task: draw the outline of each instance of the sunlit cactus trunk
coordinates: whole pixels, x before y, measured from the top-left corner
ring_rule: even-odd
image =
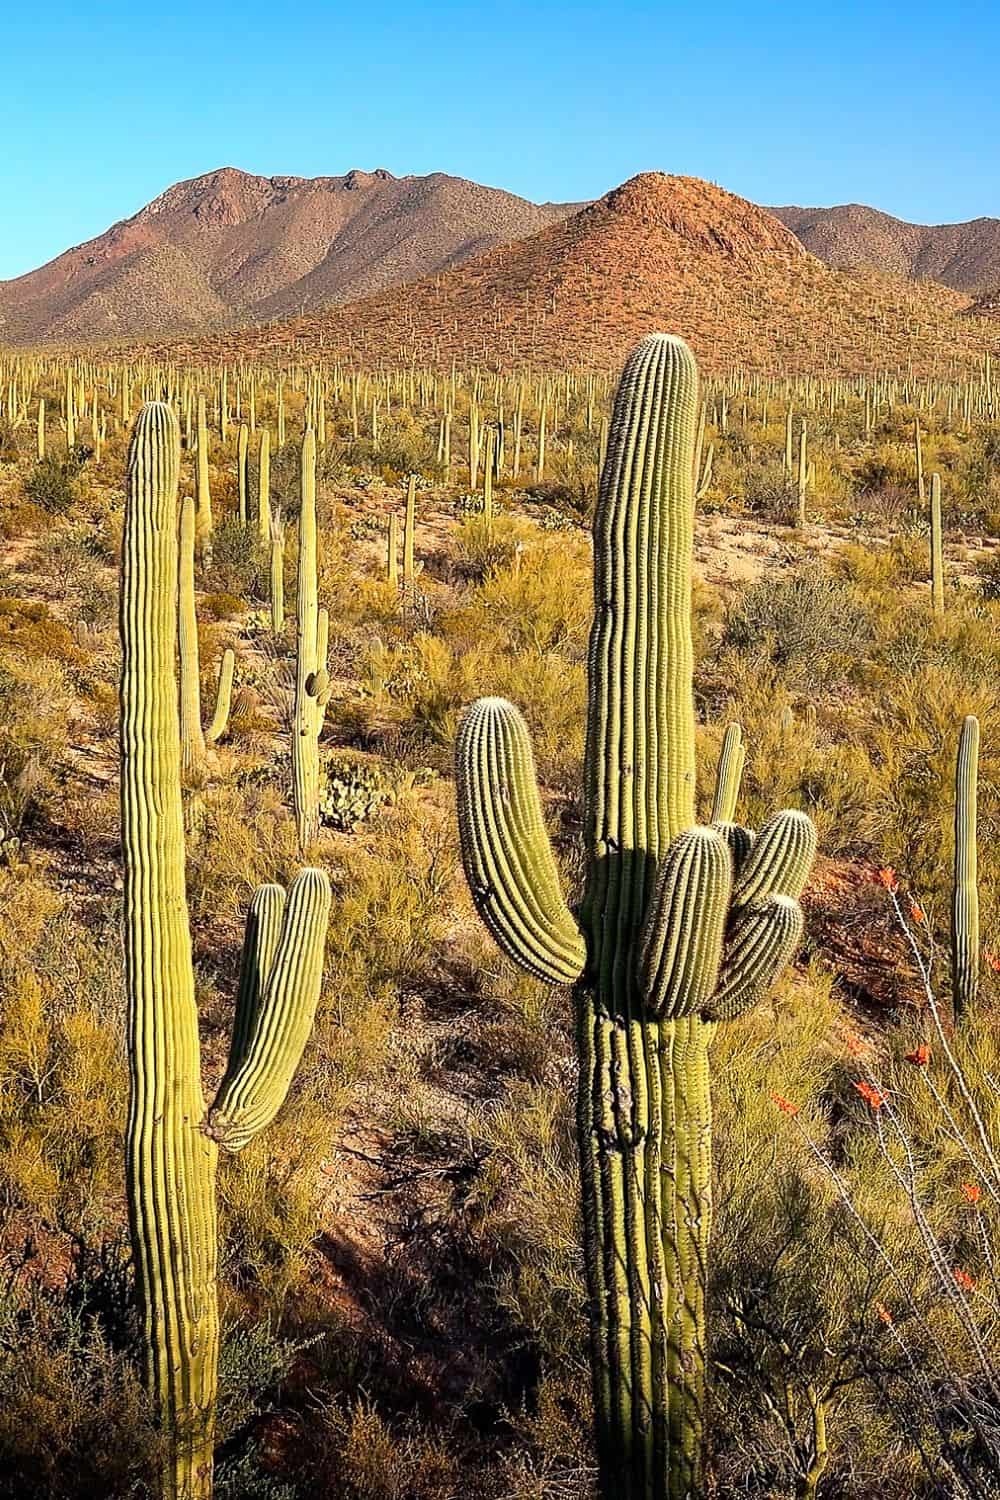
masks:
[[[455,758],[462,859],[479,914],[505,953],[542,980],[576,984],[579,1060],[578,1127],[598,1453],[602,1495],[610,1500],[700,1500],[703,1495],[707,1265],[711,1223],[711,1112],[709,1046],[717,1025],[752,1006],[790,959],[804,925],[798,900],[815,852],[815,830],[802,813],[780,812],[757,836],[728,821],[696,827],[691,595],[697,371],[684,342],[659,334],[643,340],[626,364],[616,398],[595,521],[595,615],[590,643],[585,795],[588,878],[578,921],[565,904],[542,815],[527,728],[516,708],[502,699],[480,699],[462,719]],[[730,815],[736,797],[741,750],[733,733],[717,806]]]
[[[146,1354],[147,1382],[165,1439],[160,1491],[165,1500],[207,1500],[211,1494],[218,1346],[215,1179],[219,1146],[236,1152],[269,1122],[283,1101],[312,1025],[319,994],[330,894],[324,873],[304,870],[286,895],[279,887],[261,887],[251,906],[229,1063],[220,1092],[207,1112],[201,1086],[198,1023],[186,902],[179,715],[175,660],[178,638],[178,506],[179,432],[174,413],[164,404],[146,405],[137,421],[129,448],[121,582],[121,796],[124,875],[124,938],[131,1087],[126,1139],[126,1187]],[[262,904],[277,915],[265,925],[256,918]]]
[[[180,436],[171,410],[153,405],[141,414],[130,448],[123,552],[121,729],[126,981],[130,1007],[131,1092],[126,1144],[128,1202],[145,1333],[148,1384],[173,1449],[163,1495],[188,1500],[210,1494],[218,1340],[215,1177],[218,1147],[200,1129],[205,1110],[201,1087],[197,1016],[186,905],[183,817],[180,784],[180,743],[174,658],[177,639],[177,487]]]

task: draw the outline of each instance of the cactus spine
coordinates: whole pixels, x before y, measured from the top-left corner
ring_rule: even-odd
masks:
[[[747,829],[695,827],[695,763],[691,625],[691,572],[697,373],[684,341],[656,334],[642,341],[629,358],[617,392],[595,523],[595,613],[589,656],[585,820],[590,867],[578,922],[564,902],[534,780],[528,732],[518,711],[504,700],[482,699],[463,716],[455,758],[462,859],[478,912],[506,954],[551,984],[576,981],[580,1070],[578,1124],[601,1493],[609,1500],[699,1500],[703,1496],[702,1455],[705,1372],[705,1271],[711,1223],[711,1111],[708,1048],[717,1024],[755,1003],[791,956],[804,926],[798,900],[816,848],[813,825],[799,812],[778,813],[755,840]]]
[[[157,403],[142,408],[129,446],[121,589],[121,789],[124,868],[124,926],[131,1088],[126,1141],[127,1195],[146,1348],[146,1379],[164,1430],[165,1450],[160,1489],[165,1500],[210,1500],[218,1351],[216,1177],[219,1145],[237,1151],[274,1113],[297,1065],[318,1001],[330,893],[323,873],[306,870],[294,881],[277,941],[258,942],[250,921],[228,1075],[251,1079],[235,1100],[227,1088],[207,1113],[201,1087],[197,1012],[186,903],[176,674],[178,553],[177,534],[178,427],[171,408]],[[270,897],[257,892],[250,914]]]
[[[956,1019],[968,1015],[975,1005],[979,975],[979,903],[977,874],[978,770],[980,726],[976,716],[968,716],[964,721],[960,736],[956,764],[956,787],[954,837],[954,867],[951,923],[953,1002]]]

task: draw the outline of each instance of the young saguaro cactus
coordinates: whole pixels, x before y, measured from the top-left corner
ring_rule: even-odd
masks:
[[[607,1500],[698,1500],[704,1495],[702,1459],[706,1352],[705,1287],[711,1220],[711,1117],[709,1047],[717,1025],[754,1005],[791,957],[804,929],[799,898],[815,853],[811,820],[795,810],[779,813],[756,836],[734,824],[696,827],[691,595],[697,369],[682,340],[658,334],[644,339],[628,359],[616,397],[595,522],[595,615],[590,642],[585,787],[588,875],[578,917],[566,906],[543,819],[527,728],[517,708],[502,699],[480,699],[462,717],[455,759],[462,858],[477,910],[502,949],[520,965],[548,983],[576,985],[579,1061],[578,1126],[598,1452],[602,1491]]]
[[[176,679],[178,539],[177,528],[178,426],[171,408],[155,402],[142,408],[129,448],[121,584],[121,776],[125,953],[131,1086],[126,1141],[126,1180],[131,1232],[145,1337],[147,1381],[164,1433],[161,1493],[165,1500],[209,1500],[211,1489],[218,1349],[216,1179],[219,1147],[235,1153],[268,1124],[282,1103],[310,1032],[321,983],[330,894],[327,876],[319,870],[303,870],[286,894],[277,886],[263,886],[251,902],[229,1062],[218,1096],[207,1110],[202,1091],[198,1026],[186,901],[177,683]]]
[[[964,721],[960,736],[956,761],[956,788],[954,830],[954,865],[951,926],[953,1001],[955,1019],[967,1016],[974,1007],[978,989],[980,958],[977,828],[978,816],[978,769],[980,738],[980,720],[970,715]]]

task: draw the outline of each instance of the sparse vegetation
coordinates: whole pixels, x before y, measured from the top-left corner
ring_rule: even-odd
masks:
[[[327,432],[317,454],[317,597],[329,613],[327,703],[317,731],[320,825],[308,857],[330,874],[334,906],[313,1035],[282,1111],[218,1176],[220,1353],[215,1495],[301,1500],[324,1492],[371,1500],[591,1500],[597,1485],[574,1113],[576,1046],[571,995],[516,971],[481,932],[460,871],[451,746],[466,703],[490,693],[518,703],[533,739],[543,813],[571,908],[584,891],[583,778],[588,633],[593,610],[590,525],[611,380],[595,373],[417,369],[228,365],[184,366],[169,379],[182,420],[199,395],[230,419],[207,438],[214,527],[195,564],[202,700],[210,703],[224,650],[236,652],[231,726],[184,793],[187,828],[186,888],[204,1089],[213,1098],[226,1065],[245,914],[256,886],[291,882],[299,866],[288,730],[295,680],[300,443],[306,422]],[[766,1500],[975,1499],[996,1489],[1000,1415],[993,1342],[997,1221],[1000,747],[995,398],[979,370],[951,378],[800,382],[735,372],[704,384],[705,440],[716,452],[696,524],[692,629],[698,817],[707,822],[724,726],[740,722],[747,752],[737,817],[753,827],[784,805],[815,821],[822,855],[805,894],[805,946],[766,1001],[720,1028],[712,1044],[715,1220],[710,1275],[708,1470],[719,1492]],[[118,955],[123,901],[119,815],[117,602],[126,441],[144,392],[123,364],[0,357],[0,1077],[0,1496],[78,1500],[151,1494],[169,1447],[141,1381],[143,1342],[125,1212],[128,996]],[[965,716],[979,718],[979,992],[970,1017],[951,1027],[955,758]],[[289,628],[273,632],[271,557],[236,521],[236,401],[246,422],[252,386],[255,420],[276,438],[271,489],[288,527],[281,572]],[[101,451],[74,469],[65,507],[33,493],[37,401],[46,400],[52,464],[63,466],[66,387],[87,440],[95,390],[108,423]],[[931,610],[928,512],[917,496],[912,426],[919,414],[925,475],[942,474],[944,610]],[[415,464],[415,570],[409,586],[386,575],[388,513],[404,518],[404,477]],[[808,412],[810,473],[804,526],[786,461],[787,411]],[[474,443],[504,408],[505,429],[491,516],[482,503],[484,449]],[[196,454],[183,454],[182,479],[194,493]]]

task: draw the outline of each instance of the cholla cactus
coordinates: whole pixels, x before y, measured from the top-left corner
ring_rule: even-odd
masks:
[[[691,572],[697,371],[684,342],[659,334],[643,340],[626,363],[615,403],[595,522],[595,616],[590,643],[586,776],[587,885],[578,917],[566,906],[543,819],[527,728],[516,707],[500,699],[479,700],[462,718],[455,761],[462,858],[478,912],[504,952],[548,983],[576,985],[580,1066],[578,1119],[598,1450],[603,1495],[616,1500],[690,1500],[701,1495],[706,1350],[705,1283],[711,1221],[711,1119],[709,1046],[717,1025],[755,1004],[790,959],[804,928],[798,900],[816,851],[813,825],[801,812],[779,812],[757,836],[735,824],[695,826],[695,733],[692,683]],[[724,811],[734,800],[730,778],[720,801]]]
[[[165,1450],[160,1491],[165,1500],[208,1500],[211,1494],[218,1343],[215,1180],[219,1147],[236,1152],[268,1124],[283,1101],[310,1032],[320,989],[331,892],[324,872],[306,869],[294,880],[287,898],[279,887],[263,886],[251,901],[229,1063],[217,1097],[207,1110],[202,1092],[197,1012],[186,904],[179,726],[175,655],[177,640],[177,491],[179,435],[174,413],[164,404],[143,407],[129,448],[121,587],[121,762],[125,953],[131,1089],[126,1141],[127,1194],[146,1349],[146,1378],[164,1430]]]

